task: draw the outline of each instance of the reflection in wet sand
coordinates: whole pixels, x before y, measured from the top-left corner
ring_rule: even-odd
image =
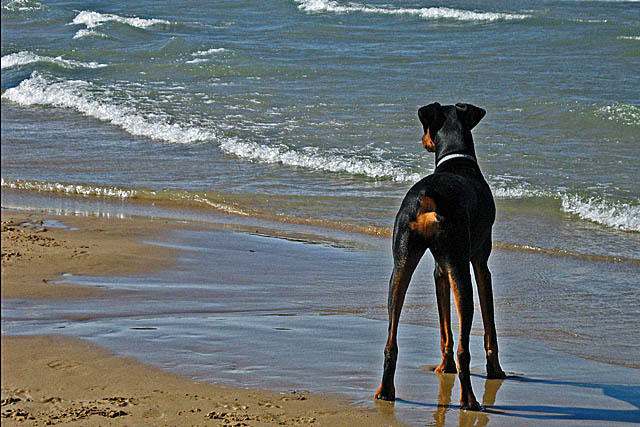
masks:
[[[433,416],[436,426],[442,426],[446,425],[446,416],[450,409],[459,409],[457,405],[451,407],[452,394],[454,383],[455,385],[456,374],[442,374],[438,374],[439,383],[438,406]],[[458,413],[458,426],[476,426],[481,427],[485,426],[489,423],[490,419],[487,413],[483,411],[456,410],[451,412],[450,416],[454,416]],[[483,407],[489,407],[495,404],[497,393],[505,380],[486,380],[483,397],[481,403]]]

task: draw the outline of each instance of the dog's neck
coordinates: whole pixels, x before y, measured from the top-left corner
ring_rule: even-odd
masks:
[[[442,164],[445,164],[454,159],[466,159],[465,162],[473,162],[477,163],[477,159],[474,147],[473,139],[470,133],[461,136],[438,141],[436,145],[436,168]]]
[[[473,156],[468,154],[458,153],[453,153],[455,154],[450,154],[446,155],[440,159],[436,162],[436,168],[437,168],[446,162],[454,159],[461,158],[467,159],[477,163],[477,159]]]

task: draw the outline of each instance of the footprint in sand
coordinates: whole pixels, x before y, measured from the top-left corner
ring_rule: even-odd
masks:
[[[274,404],[270,402],[258,402],[258,405],[263,406],[267,408],[282,408],[282,406],[280,405]]]
[[[67,361],[61,360],[54,360],[47,363],[47,366],[53,369],[62,370],[70,369],[74,368],[79,365]]]

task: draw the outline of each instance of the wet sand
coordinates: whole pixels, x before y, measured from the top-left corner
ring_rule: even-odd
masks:
[[[60,217],[39,213],[2,210],[2,298],[39,299],[77,298],[100,295],[104,290],[69,284],[53,285],[53,281],[60,279],[63,274],[85,274],[98,276],[146,273],[163,269],[170,268],[175,257],[175,251],[169,248],[157,247],[151,249],[140,241],[145,237],[152,236],[159,237],[166,233],[167,221],[157,221],[136,219],[122,220],[87,217],[64,217],[64,223],[60,222]]]
[[[282,393],[256,389],[246,389],[201,383],[143,364],[132,358],[119,357],[101,348],[83,341],[61,336],[6,336],[2,335],[2,425],[36,425],[66,423],[81,425],[239,425],[400,425],[398,421],[384,411],[358,408],[336,398],[299,391]],[[176,250],[170,248],[143,244],[140,239],[163,236],[167,221],[102,219],[98,218],[60,217],[32,212],[21,212],[2,210],[2,299],[63,300],[84,299],[108,295],[113,298],[126,291],[108,291],[102,288],[53,283],[64,274],[83,274],[95,276],[148,273],[173,267]]]
[[[383,319],[389,256],[383,252],[317,244],[303,238],[286,240],[262,230],[249,233],[168,222],[160,234],[135,236],[153,244],[140,246],[149,254],[168,249],[178,256],[165,269],[121,276],[100,276],[80,269],[51,287],[73,282],[101,292],[88,297],[35,300],[3,299],[3,334],[23,335],[61,333],[92,342],[112,351],[207,383],[248,387],[257,400],[240,398],[234,414],[265,409],[259,402],[276,402],[292,424],[301,417],[312,417],[317,425],[352,425],[382,425],[393,423],[448,425],[630,425],[640,422],[640,370],[588,360],[553,350],[544,342],[504,337],[500,339],[502,364],[511,377],[503,381],[485,379],[481,336],[471,336],[472,380],[477,398],[486,407],[484,412],[460,411],[458,403],[459,383],[453,374],[435,375],[428,368],[439,361],[438,331],[414,320],[433,309],[432,289],[417,283],[406,303],[407,316],[399,331],[400,352],[396,384],[399,399],[394,403],[371,401],[380,378],[386,324]],[[79,423],[186,424],[180,420],[133,418],[134,405],[125,399],[153,396],[154,387],[138,393],[110,387],[100,394],[100,387],[119,385],[119,379],[105,380],[98,363],[96,373],[100,379],[90,385],[96,393],[66,400],[82,414],[96,412]],[[309,409],[304,413],[289,413],[286,405],[257,391],[265,388],[285,392],[269,396],[288,397],[293,390],[309,390],[315,393],[338,394],[359,405],[325,411],[335,419],[321,419],[322,410]],[[219,406],[192,408],[190,398],[172,416],[179,417],[194,408],[192,424],[222,422],[203,418],[210,413],[229,409],[226,386],[202,402]],[[33,402],[11,401],[11,395],[21,399],[20,390],[45,388],[19,380],[5,391],[5,372],[17,371],[34,349],[14,359],[19,368],[6,368],[3,350],[3,398],[9,398],[2,412]],[[67,359],[65,352],[78,341],[55,338],[60,344],[46,346],[63,354],[51,354],[27,377],[36,382]],[[106,419],[123,402],[133,415]],[[50,217],[69,227],[78,227],[74,217]],[[32,348],[42,347],[42,338],[15,337],[10,340],[35,340]],[[247,418],[244,423],[251,425],[274,422]],[[161,395],[154,405],[169,409]],[[57,395],[48,391],[37,399],[46,400]],[[309,394],[304,402],[309,404],[316,394]],[[81,342],[90,353],[98,350]],[[133,360],[117,358],[121,363],[129,364]],[[67,230],[61,239],[77,231]],[[58,387],[57,380],[44,380]]]
[[[98,347],[71,338],[52,336],[2,337],[2,425],[8,425],[73,423],[79,425],[326,425],[350,426],[357,425],[396,425],[392,417],[386,418],[382,414],[355,408],[334,398],[299,392],[283,393],[227,387],[196,382],[174,374],[144,365],[130,358],[117,357]]]

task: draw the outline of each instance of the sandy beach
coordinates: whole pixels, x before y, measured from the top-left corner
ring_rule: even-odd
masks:
[[[2,298],[40,299],[89,297],[103,293],[100,289],[64,284],[51,284],[65,274],[79,273],[98,276],[142,273],[170,267],[175,252],[168,248],[156,247],[152,250],[140,240],[146,236],[161,236],[167,221],[128,220],[124,221],[89,217],[65,217],[62,224],[59,217],[34,213],[2,210]]]
[[[236,388],[202,383],[142,364],[132,358],[119,357],[106,350],[79,340],[61,336],[2,336],[2,425],[42,425],[64,423],[80,425],[256,425],[399,425],[386,405],[377,410],[358,408],[337,398],[300,391],[281,392]],[[125,220],[77,217],[59,217],[33,212],[22,212],[2,210],[2,298],[37,299],[57,299],[90,298],[109,292],[127,292],[52,283],[64,274],[84,274],[93,276],[148,273],[173,266],[175,250],[140,243],[144,238],[157,237],[163,233],[165,221],[129,219]]]
[[[418,282],[408,299],[399,337],[400,354],[396,382],[397,402],[373,402],[372,395],[379,383],[386,326],[384,315],[389,256],[381,249],[351,246],[346,242],[325,242],[319,229],[307,235],[266,228],[132,216],[99,217],[36,209],[2,210],[2,425],[40,425],[64,423],[79,425],[399,425],[474,426],[478,425],[619,426],[640,423],[640,376],[637,369],[606,363],[550,348],[549,343],[518,336],[500,338],[502,364],[509,377],[505,380],[486,379],[481,334],[471,335],[472,383],[484,412],[459,410],[459,382],[454,374],[435,375],[429,368],[439,361],[438,328],[430,327],[428,317],[434,314],[432,288]],[[496,251],[498,261],[506,254]]]

